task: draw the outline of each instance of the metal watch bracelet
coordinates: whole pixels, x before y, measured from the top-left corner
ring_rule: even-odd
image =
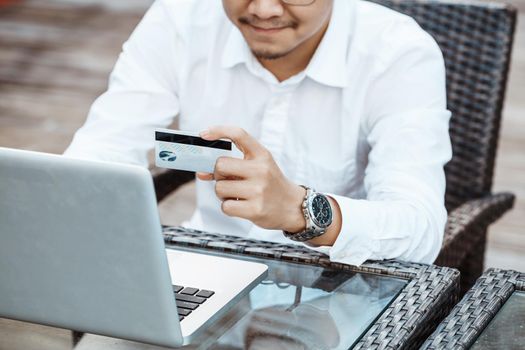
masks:
[[[306,189],[306,194],[303,200],[301,207],[306,223],[305,230],[297,233],[293,233],[282,230],[285,237],[294,241],[303,242],[307,241],[322,235],[326,232],[326,229],[319,229],[314,226],[309,214],[308,207],[308,203],[309,197],[315,193],[315,190],[303,185],[299,185]]]

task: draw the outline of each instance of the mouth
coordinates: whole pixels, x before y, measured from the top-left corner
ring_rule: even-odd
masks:
[[[280,32],[287,28],[288,27],[275,27],[265,28],[259,27],[249,24],[248,23],[249,28],[251,28],[254,32],[262,34],[272,34]]]
[[[264,26],[256,25],[252,23],[249,21],[241,19],[240,22],[252,32],[257,34],[268,35],[276,34],[288,28],[290,28],[293,26],[289,25],[283,24],[275,26]]]

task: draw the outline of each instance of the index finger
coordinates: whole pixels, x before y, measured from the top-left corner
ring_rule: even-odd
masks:
[[[201,137],[207,140],[216,140],[222,138],[230,139],[243,153],[247,158],[254,158],[258,156],[265,155],[267,151],[258,141],[242,128],[231,126],[214,126],[200,133],[200,137]]]

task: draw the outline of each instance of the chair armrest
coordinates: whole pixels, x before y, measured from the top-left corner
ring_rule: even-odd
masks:
[[[160,168],[155,168],[150,170],[152,175],[157,199],[158,204],[166,197],[171,193],[181,186],[195,179],[195,173],[187,171],[175,170]]]
[[[512,208],[514,204],[515,196],[511,193],[503,192],[467,201],[450,212],[447,220],[442,248],[439,256],[436,261],[437,264],[448,266],[457,266],[473,245],[481,239],[488,226],[497,220],[507,211]]]

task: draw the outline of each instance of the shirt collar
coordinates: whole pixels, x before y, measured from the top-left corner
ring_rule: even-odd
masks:
[[[250,62],[252,54],[250,49],[246,42],[239,29],[229,22],[231,28],[227,37],[222,56],[221,66],[224,68],[231,68],[240,63],[246,63]]]
[[[318,47],[305,71],[306,76],[322,84],[335,87],[345,87],[349,84],[347,70],[347,59],[354,19],[355,11],[355,0],[335,0],[329,25]],[[254,57],[250,49],[240,31],[233,24],[227,39],[222,56],[221,65],[224,68],[230,68],[240,63],[244,63],[250,68],[253,64]]]
[[[355,5],[355,0],[335,0],[329,25],[318,47],[306,69],[306,75],[312,79],[322,84],[330,86],[343,88],[349,84],[347,70],[348,70],[347,63],[348,53],[352,31]]]

